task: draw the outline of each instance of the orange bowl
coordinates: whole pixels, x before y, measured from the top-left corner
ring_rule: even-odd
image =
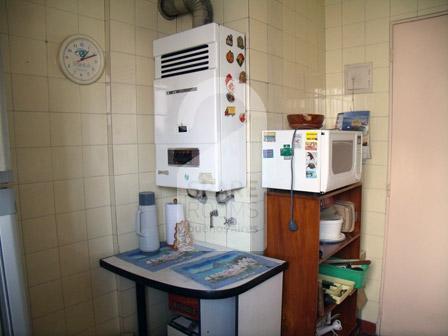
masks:
[[[290,127],[294,129],[311,129],[315,128],[318,129],[322,127],[324,119],[324,115],[318,114],[288,114],[287,117]]]

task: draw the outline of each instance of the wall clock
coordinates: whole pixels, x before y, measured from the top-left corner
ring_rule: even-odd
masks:
[[[99,44],[89,36],[78,34],[67,37],[61,44],[59,51],[59,64],[65,76],[69,79],[78,84],[91,84],[98,80],[104,71],[104,55]]]

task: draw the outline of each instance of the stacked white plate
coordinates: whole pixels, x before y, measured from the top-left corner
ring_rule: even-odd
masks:
[[[341,231],[343,219],[339,217],[332,219],[324,219],[320,220],[320,231],[319,236],[321,242],[337,242],[341,241],[345,239],[345,235]]]

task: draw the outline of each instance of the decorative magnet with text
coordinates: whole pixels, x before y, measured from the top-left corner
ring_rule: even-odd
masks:
[[[228,106],[225,111],[225,116],[235,116],[236,112],[236,107],[234,106]]]
[[[228,53],[226,55],[226,59],[229,63],[233,63],[234,61],[234,55],[232,51],[228,51]]]
[[[239,53],[236,59],[237,62],[240,67],[241,67],[244,62],[245,57],[244,56],[242,53]]]
[[[231,34],[227,36],[226,40],[226,44],[229,46],[233,46],[233,34],[232,36]]]
[[[239,36],[237,39],[237,45],[240,49],[244,49],[245,47],[245,45],[244,40],[242,36]]]

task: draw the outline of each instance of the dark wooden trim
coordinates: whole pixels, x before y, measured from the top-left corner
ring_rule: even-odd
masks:
[[[358,320],[359,330],[361,334],[362,335],[366,335],[373,336],[377,335],[376,332],[376,325],[375,323],[359,319]]]
[[[286,262],[274,267],[266,272],[239,286],[234,288],[219,290],[202,290],[185,288],[172,285],[143,277],[108,263],[105,258],[100,260],[100,266],[112,272],[135,282],[139,284],[143,285],[164,291],[184,296],[202,299],[221,299],[236,296],[245,292],[253,288],[281,272],[287,269],[288,265]]]

